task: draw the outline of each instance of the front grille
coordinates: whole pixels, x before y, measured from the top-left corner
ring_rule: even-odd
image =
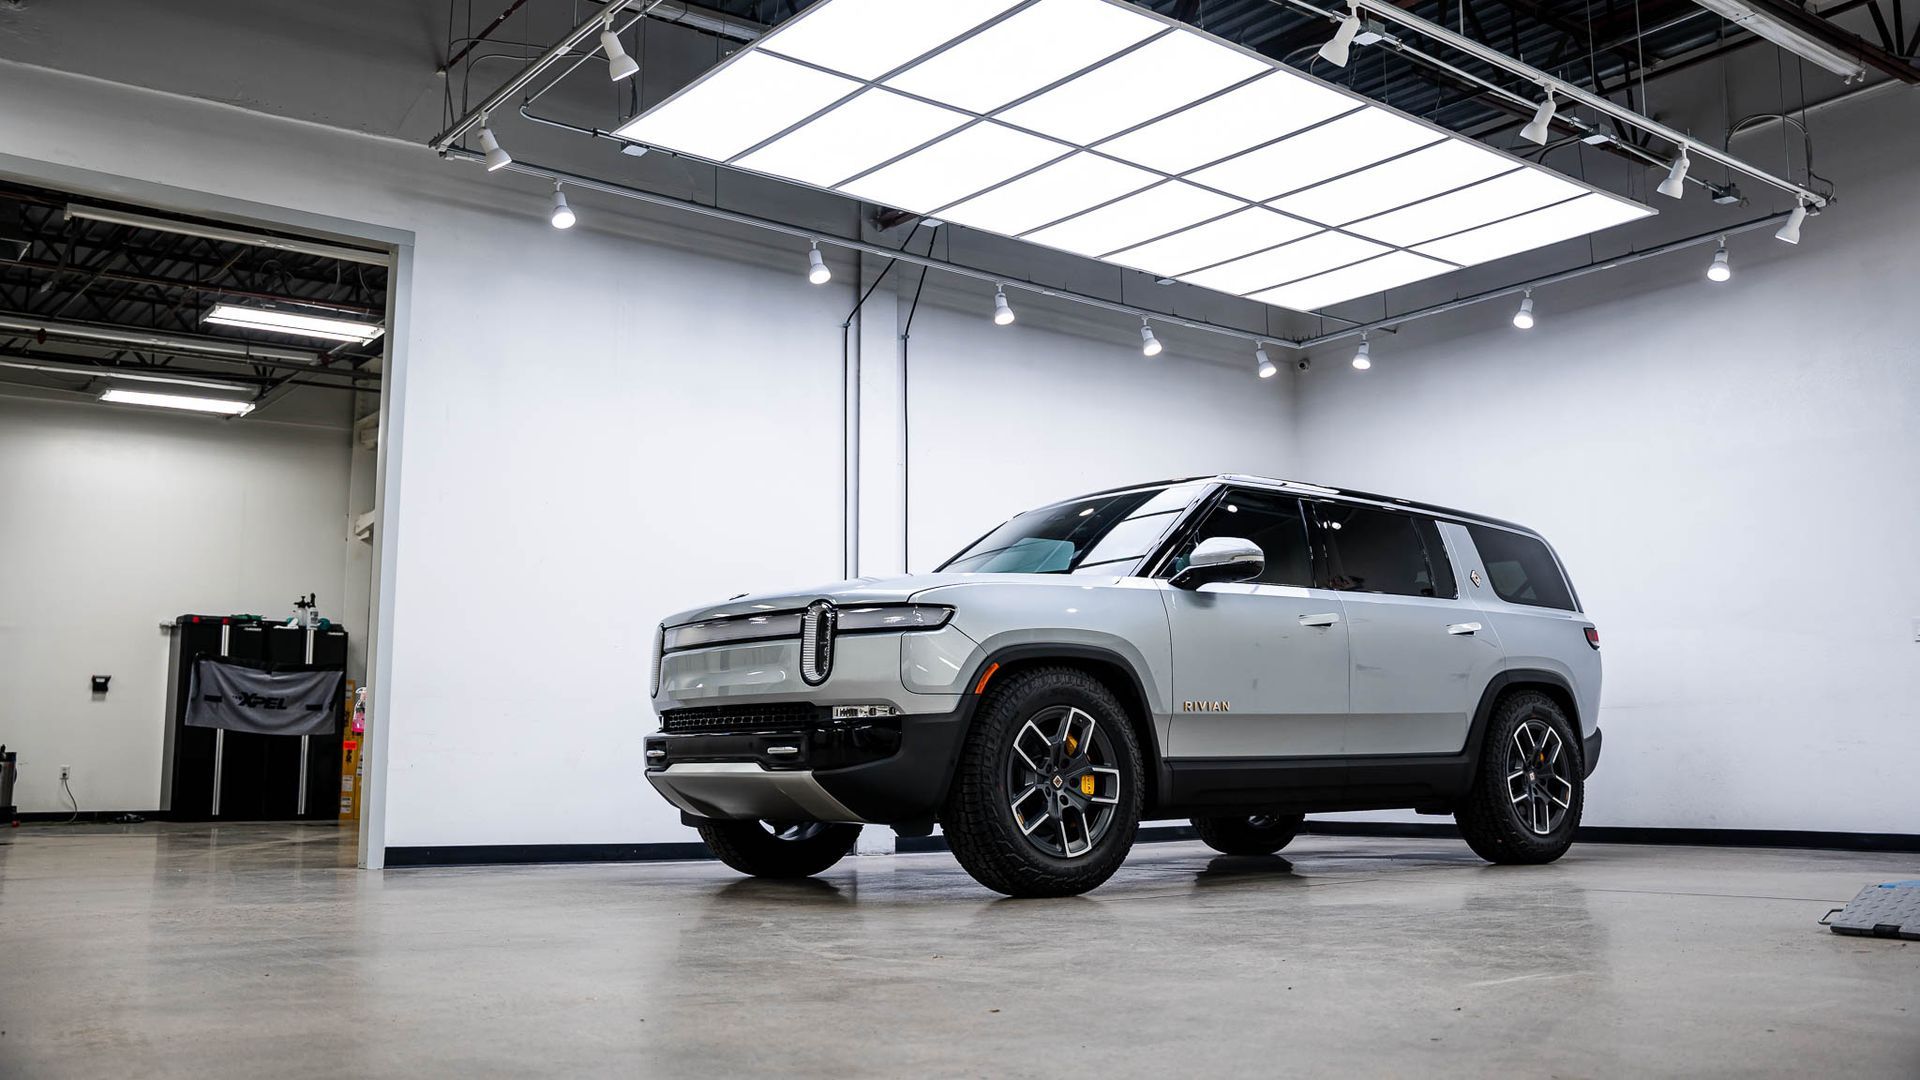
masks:
[[[733,732],[800,729],[811,727],[826,717],[823,707],[805,703],[772,703],[715,707],[686,708],[665,711],[661,715],[661,731],[670,734],[705,732]]]

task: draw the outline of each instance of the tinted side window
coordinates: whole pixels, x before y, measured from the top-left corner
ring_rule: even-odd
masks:
[[[1263,550],[1266,565],[1256,583],[1305,587],[1311,586],[1311,562],[1305,524],[1297,498],[1255,491],[1233,491],[1224,496],[1193,535],[1181,548],[1170,569],[1171,574],[1184,569],[1195,545],[1202,540],[1219,537],[1237,537],[1251,541]]]
[[[1448,598],[1457,596],[1456,583],[1436,525],[1425,517],[1327,502],[1317,507],[1326,534],[1329,587],[1337,590]]]
[[[1466,525],[1486,568],[1492,588],[1503,601],[1575,611],[1576,606],[1564,577],[1546,545],[1537,538],[1480,525]]]

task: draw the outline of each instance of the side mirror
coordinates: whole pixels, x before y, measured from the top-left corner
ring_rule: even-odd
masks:
[[[1264,570],[1264,555],[1262,549],[1249,540],[1235,537],[1216,537],[1201,541],[1192,552],[1188,565],[1170,580],[1175,588],[1191,590],[1209,583],[1249,581],[1259,577]]]

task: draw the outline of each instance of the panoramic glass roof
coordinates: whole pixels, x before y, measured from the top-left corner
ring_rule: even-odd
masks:
[[[629,139],[1300,311],[1312,310],[1645,217],[1656,211],[1436,127],[1121,0],[822,0],[618,131]]]

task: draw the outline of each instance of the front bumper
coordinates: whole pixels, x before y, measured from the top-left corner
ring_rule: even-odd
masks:
[[[693,817],[728,819],[809,820],[899,824],[931,822],[944,800],[965,729],[967,707],[950,712],[854,721],[815,721],[774,730],[652,734],[645,741],[648,780],[669,802]]]

